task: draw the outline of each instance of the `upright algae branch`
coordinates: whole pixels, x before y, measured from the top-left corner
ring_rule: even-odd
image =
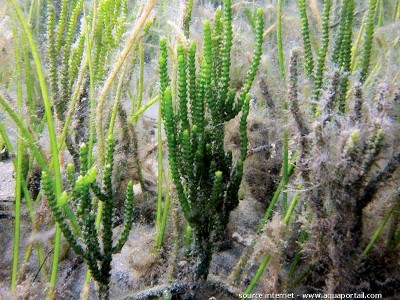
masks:
[[[397,143],[391,140],[398,127],[393,118],[382,109],[384,101],[387,106],[395,104],[387,99],[378,99],[378,105],[371,105],[371,99],[364,98],[360,83],[356,86],[354,107],[352,111],[343,116],[339,108],[337,112],[332,109],[340,99],[338,93],[338,73],[333,74],[331,86],[324,95],[320,110],[321,114],[311,127],[307,118],[307,114],[302,112],[299,105],[297,62],[299,52],[292,52],[289,76],[291,87],[289,95],[289,105],[298,133],[297,145],[299,153],[297,165],[306,190],[305,195],[309,207],[314,216],[311,224],[312,254],[313,268],[318,272],[309,279],[316,285],[321,285],[325,293],[344,293],[348,291],[364,291],[357,278],[362,269],[362,264],[368,262],[369,257],[363,257],[367,252],[362,239],[363,233],[363,221],[365,221],[365,210],[384,189],[384,185],[389,185],[400,165],[400,154]],[[387,197],[395,198],[396,195]]]
[[[85,144],[81,145],[79,154],[80,158],[80,169],[79,176],[75,175],[73,164],[68,165],[67,174],[70,185],[70,189],[62,194],[60,202],[64,204],[69,200],[75,209],[80,232],[74,232],[66,221],[62,211],[58,203],[54,190],[54,183],[50,176],[47,172],[43,172],[42,176],[43,188],[56,221],[74,252],[83,258],[86,262],[92,276],[99,285],[98,295],[100,299],[109,299],[109,287],[112,256],[121,250],[127,239],[132,226],[133,216],[133,207],[134,198],[132,186],[132,182],[128,183],[126,192],[125,213],[125,221],[123,230],[117,242],[113,246],[113,236],[112,227],[115,209],[114,190],[111,182],[113,165],[114,143],[113,136],[108,137],[105,164],[103,171],[103,177],[101,187],[96,181],[96,170],[94,167],[89,169],[88,160],[88,149]],[[103,202],[103,213],[100,220],[96,217],[94,200],[91,191],[95,194],[98,199]],[[96,223],[101,224],[101,234],[98,232]]]
[[[256,40],[253,58],[242,89],[236,91],[230,87],[231,48],[233,43],[231,1],[225,0],[221,21],[215,21],[213,31],[209,21],[204,22],[204,33],[203,52],[198,73],[196,75],[196,46],[193,41],[186,50],[183,45],[177,45],[177,93],[173,94],[170,87],[170,81],[167,72],[167,47],[165,39],[161,40],[159,64],[161,95],[161,102],[163,106],[163,116],[167,138],[169,154],[169,164],[183,214],[193,230],[194,242],[193,255],[196,260],[194,280],[206,280],[212,256],[213,246],[222,238],[228,222],[230,213],[238,204],[238,192],[243,173],[243,165],[247,152],[247,120],[250,98],[249,91],[260,63],[263,37],[263,13],[261,9],[257,11]],[[239,154],[235,163],[231,151],[224,151],[224,135],[225,123],[241,114],[239,127],[241,142]],[[218,9],[217,18],[221,14]]]

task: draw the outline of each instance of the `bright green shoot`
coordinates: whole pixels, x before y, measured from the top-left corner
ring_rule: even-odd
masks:
[[[284,62],[283,46],[282,29],[282,16],[283,0],[278,0],[277,7],[277,40],[278,58],[279,66],[281,74],[282,79],[285,80],[286,74]]]

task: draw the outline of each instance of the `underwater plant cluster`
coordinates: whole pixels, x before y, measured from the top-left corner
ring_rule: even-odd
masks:
[[[287,1],[283,0],[145,0],[37,0],[31,1],[5,0],[0,6],[0,299],[231,299],[250,298],[256,295],[290,295],[299,299],[305,295],[377,295],[384,299],[398,299],[400,295],[400,136],[399,33],[400,27],[400,1],[310,0]]]

